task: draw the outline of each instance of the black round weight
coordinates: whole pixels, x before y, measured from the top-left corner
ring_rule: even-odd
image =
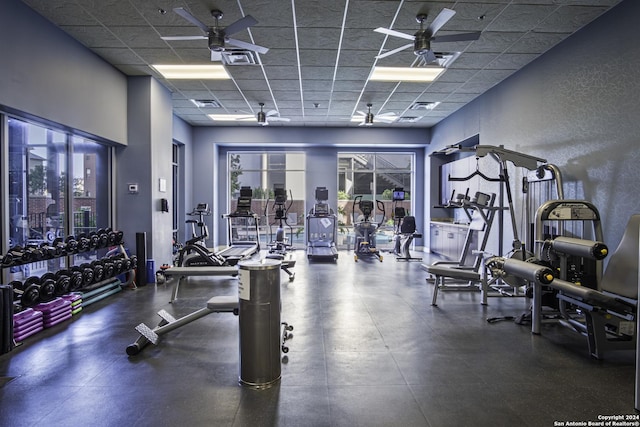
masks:
[[[104,248],[108,246],[108,233],[107,231],[103,229],[99,229],[97,232],[99,239],[99,243],[98,248]]]
[[[116,236],[115,245],[123,244],[124,242],[124,232],[122,231],[116,231]]]
[[[30,307],[39,303],[40,301],[40,278],[33,276],[26,279],[24,283],[23,282],[19,288],[20,302],[23,307]]]
[[[56,256],[63,256],[66,252],[66,244],[63,238],[59,237],[56,237],[51,244],[52,247],[55,248],[56,252]]]
[[[70,289],[71,285],[71,278],[70,274],[68,270],[60,270],[55,273],[56,280],[55,291],[55,296],[60,296],[68,293]]]
[[[113,259],[114,269],[114,275],[117,274],[124,272],[124,262],[123,258],[119,257],[117,257]]]
[[[131,270],[132,266],[132,263],[130,258],[124,258],[123,261],[123,268],[122,266],[123,271],[127,271]]]
[[[70,281],[70,290],[75,291],[83,287],[84,282],[84,278],[83,271],[79,266],[73,266],[70,272],[71,283]]]
[[[90,248],[90,240],[83,232],[76,237],[76,239],[78,242],[78,251],[80,252],[84,252],[89,250]]]
[[[66,244],[66,252],[70,254],[73,254],[78,252],[79,243],[75,238],[74,236],[68,236],[65,242]]]
[[[94,272],[93,267],[91,264],[85,263],[80,266],[82,272],[83,280],[83,286],[91,285],[94,281]]]
[[[108,246],[112,246],[116,245],[117,237],[117,236],[116,232],[112,231],[109,231],[108,234]]]
[[[103,264],[102,261],[96,260],[91,263],[93,270],[93,280],[94,282],[98,282],[102,281],[105,277],[105,269]]]
[[[113,277],[116,273],[114,261],[110,259],[106,259],[102,261],[104,268],[105,274],[104,272],[104,277],[105,279]]]
[[[97,249],[100,243],[100,238],[98,234],[94,231],[91,231],[88,236],[90,244],[90,249]]]
[[[45,273],[40,279],[40,301],[45,302],[52,300],[55,296],[55,292],[56,278],[54,273]]]

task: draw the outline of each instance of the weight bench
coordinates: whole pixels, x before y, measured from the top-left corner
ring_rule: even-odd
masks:
[[[483,285],[484,280],[478,272],[472,269],[473,267],[466,268],[450,265],[440,265],[436,264],[430,265],[422,264],[421,268],[435,277],[434,288],[431,305],[437,306],[437,298],[439,288],[450,290],[452,289],[464,291],[478,291],[479,289],[474,283],[481,283],[481,289],[485,289]],[[451,284],[445,285],[445,278],[450,278],[456,280],[468,282],[464,284]],[[483,303],[486,304],[486,296],[483,294]]]
[[[238,316],[239,308],[238,296],[215,296],[208,300],[206,307],[184,316],[177,319],[163,309],[157,313],[161,320],[157,326],[153,329],[143,323],[138,324],[135,329],[141,336],[126,348],[126,353],[130,356],[137,355],[147,344],[151,343],[157,345],[162,335],[201,318],[212,313],[231,312]]]
[[[177,276],[178,280],[174,284],[170,301],[171,303],[177,299],[177,296],[180,285],[190,276],[238,276],[238,268],[235,266],[196,266],[192,267],[172,267],[162,271],[167,278]]]

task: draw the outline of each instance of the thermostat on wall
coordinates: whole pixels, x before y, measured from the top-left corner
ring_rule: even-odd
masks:
[[[131,194],[137,194],[138,192],[138,184],[128,184],[128,192]]]

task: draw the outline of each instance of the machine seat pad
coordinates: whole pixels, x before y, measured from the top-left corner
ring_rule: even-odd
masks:
[[[239,303],[238,297],[234,295],[229,296],[215,296],[207,301],[207,308],[214,311],[232,311],[238,309]]]
[[[236,275],[238,272],[238,268],[234,266],[196,266],[192,267],[172,267],[164,270],[164,276],[207,276],[230,275]]]
[[[590,305],[620,313],[631,313],[635,315],[637,303],[636,305],[618,298],[611,294],[607,294],[587,287],[576,285],[570,282],[558,279],[554,279],[549,286],[561,292],[564,296],[575,299]],[[562,298],[566,300],[568,298]]]
[[[436,276],[443,276],[458,279],[473,281],[480,281],[480,274],[473,270],[469,269],[459,268],[455,266],[437,265],[424,265],[423,263],[423,268],[428,272]]]

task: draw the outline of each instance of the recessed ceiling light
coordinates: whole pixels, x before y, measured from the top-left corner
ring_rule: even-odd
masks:
[[[441,67],[375,67],[370,79],[370,80],[381,81],[392,81],[396,82],[400,81],[423,82],[432,82],[446,69]]]
[[[257,121],[256,116],[249,114],[209,114],[208,117],[215,121]]]
[[[205,65],[152,65],[151,67],[161,74],[165,79],[230,79],[230,77],[226,70],[222,65],[216,64],[209,64]]]

